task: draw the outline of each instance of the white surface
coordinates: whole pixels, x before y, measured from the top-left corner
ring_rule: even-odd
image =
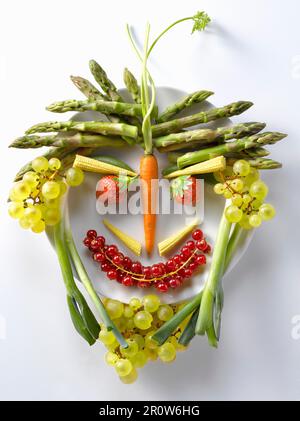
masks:
[[[1,104],[1,215],[0,372],[0,399],[119,399],[123,400],[182,399],[300,399],[300,330],[299,241],[299,126],[300,94],[299,1],[290,0],[282,4],[280,0],[225,1],[174,1],[152,2],[148,8],[140,1],[115,1],[111,3],[88,0],[84,3],[71,1],[9,1],[3,6],[0,19],[1,45],[0,58]],[[7,217],[5,200],[11,180],[18,167],[33,155],[31,151],[6,150],[6,145],[33,123],[51,118],[43,106],[57,99],[81,97],[68,81],[68,74],[88,75],[87,59],[94,58],[100,61],[118,85],[122,85],[122,68],[126,65],[137,74],[139,67],[125,36],[124,24],[127,20],[142,34],[145,21],[149,19],[155,32],[177,18],[193,13],[201,7],[212,16],[214,23],[206,34],[190,36],[190,25],[184,24],[170,33],[158,46],[150,63],[153,76],[158,85],[176,86],[188,91],[204,88],[215,91],[214,104],[221,105],[234,100],[251,99],[256,105],[234,121],[267,121],[269,129],[289,132],[289,138],[272,148],[274,158],[283,161],[284,169],[265,174],[265,179],[270,185],[270,199],[278,208],[278,217],[258,230],[243,262],[234,269],[226,281],[222,339],[218,351],[211,349],[202,338],[194,340],[190,350],[180,355],[173,365],[151,364],[141,371],[139,381],[133,386],[122,385],[103,361],[103,350],[100,345],[90,348],[75,334],[66,308],[64,288],[55,256],[46,239],[20,230],[15,222]]]
[[[96,229],[99,235],[104,235],[108,244],[117,243],[121,250],[134,261],[138,258],[121,244],[112,233],[103,226],[102,219],[106,218],[126,233],[132,233],[135,238],[143,244],[144,240],[143,217],[129,212],[122,214],[118,213],[109,215],[97,212],[95,194],[96,186],[100,175],[87,173],[83,185],[79,188],[69,190],[66,199],[66,207],[75,243],[80,256],[96,290],[102,295],[128,303],[133,296],[140,298],[157,290],[142,289],[137,287],[127,288],[116,282],[110,281],[100,269],[98,264],[93,260],[91,254],[82,243],[85,234],[88,229]],[[212,186],[206,182],[204,186],[205,193],[201,196],[196,208],[187,207],[187,212],[193,211],[194,215],[184,212],[180,215],[173,213],[160,214],[157,218],[156,243],[158,243],[189,224],[197,218],[203,222],[200,226],[204,233],[208,242],[213,246],[222,212],[224,208],[224,199],[214,194]],[[159,294],[163,302],[168,303],[178,302],[192,298],[201,290],[208,275],[211,262],[211,253],[207,256],[207,263],[198,275],[192,277],[189,281],[185,281],[181,288],[170,289],[164,294]],[[99,154],[107,154],[123,160],[137,171],[141,154],[141,149],[137,147],[117,150],[110,148],[99,150]],[[158,87],[156,92],[157,98],[156,103],[161,111],[187,94],[177,89],[164,87]],[[229,268],[228,273],[236,265],[248,247],[255,231],[251,230],[247,232],[236,251]],[[145,265],[150,265],[167,259],[161,259],[156,246],[151,256],[147,256],[143,248],[142,254],[139,260]],[[170,202],[170,187],[168,182],[163,185],[159,195],[162,203],[159,209],[167,209]],[[82,113],[75,116],[75,120],[91,120],[102,117],[93,113]],[[168,165],[167,156],[157,154],[160,170]],[[193,107],[194,113],[212,107],[207,102]],[[219,126],[232,124],[228,118],[218,122]],[[215,121],[204,126],[208,128],[213,128]],[[126,97],[127,93],[121,90],[121,95]],[[172,252],[173,256],[180,248],[179,247]],[[53,237],[51,233],[50,238],[53,243]],[[128,202],[132,199],[129,197]]]

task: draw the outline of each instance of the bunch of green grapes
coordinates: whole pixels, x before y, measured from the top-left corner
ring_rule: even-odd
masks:
[[[19,220],[20,226],[25,229],[30,229],[35,233],[40,233],[44,231],[46,226],[52,226],[57,224],[60,220],[60,202],[67,189],[67,185],[72,186],[80,185],[83,181],[84,175],[80,169],[72,168],[68,169],[63,175],[61,172],[61,161],[57,158],[52,158],[48,161],[45,157],[38,157],[31,162],[32,170],[25,173],[21,181],[16,182],[11,189],[9,196],[10,201],[8,212],[11,217]]]
[[[233,167],[229,167],[222,173],[215,174],[215,177],[218,182],[214,187],[215,193],[223,196],[232,202],[225,210],[225,215],[228,221],[232,223],[239,223],[243,228],[248,229],[259,227],[263,221],[271,220],[275,215],[275,210],[272,205],[264,202],[268,192],[268,188],[266,184],[260,180],[260,175],[258,170],[250,166],[248,162],[244,160],[239,160],[234,163]]]
[[[147,295],[141,301],[137,298],[132,298],[127,306],[119,301],[111,299],[105,299],[104,304],[107,311],[114,322],[126,339],[129,346],[125,349],[120,347],[112,331],[108,331],[103,324],[98,338],[106,347],[108,351],[105,356],[105,360],[109,366],[113,366],[121,381],[127,384],[132,383],[138,378],[137,369],[143,367],[147,362],[159,359],[164,362],[169,363],[175,360],[177,351],[185,350],[187,348],[177,342],[188,321],[188,318],[164,344],[160,346],[152,339],[152,335],[161,325],[172,317],[183,305],[173,305],[161,304],[159,297],[155,295]]]

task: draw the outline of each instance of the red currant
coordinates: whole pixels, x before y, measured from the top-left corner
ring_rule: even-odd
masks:
[[[204,253],[208,254],[209,253],[211,252],[211,247],[208,243],[207,246],[204,251]]]
[[[167,272],[173,272],[175,270],[176,266],[176,265],[173,259],[169,259],[166,263],[165,265],[167,270]]]
[[[131,269],[132,264],[132,260],[128,257],[124,257],[123,262],[123,264],[124,268],[128,270]]]
[[[180,286],[181,284],[181,283],[178,279],[174,278],[171,278],[168,283],[171,288],[176,288]]]
[[[166,274],[166,268],[165,264],[161,262],[161,263],[158,264],[159,268],[160,268],[161,274],[162,275]]]
[[[190,268],[186,268],[185,271],[185,278],[190,278],[192,275],[192,270]]]
[[[86,235],[87,237],[92,239],[97,237],[97,232],[94,230],[89,230]]]
[[[139,281],[137,284],[138,287],[141,288],[150,288],[151,286],[151,282]]]
[[[123,283],[123,278],[124,280],[125,275],[122,271],[118,270],[117,269],[117,274],[116,281],[119,283]]]
[[[193,272],[198,266],[199,265],[195,262],[191,262],[189,266],[189,267]]]
[[[161,267],[160,269],[159,265],[155,264],[156,265],[152,265],[151,270],[152,276],[155,277],[155,278],[160,276],[161,274]]]
[[[104,272],[106,272],[110,270],[111,269],[111,265],[107,262],[105,262],[101,264],[101,270]]]
[[[181,250],[181,254],[185,257],[185,259],[189,258],[191,255],[191,251],[189,247],[188,246],[184,246]]]
[[[192,235],[192,238],[195,240],[201,240],[203,237],[203,232],[199,229],[198,229],[194,231]]]
[[[102,236],[97,236],[96,239],[99,243],[101,248],[103,248],[105,244],[105,238]]]
[[[111,280],[116,280],[117,278],[117,271],[114,269],[112,269],[107,272],[107,277]]]
[[[145,278],[146,279],[150,279],[152,274],[151,267],[149,266],[145,266],[147,267],[143,267],[143,274]]]
[[[173,260],[176,265],[180,265],[182,262],[182,260],[180,256],[179,255],[175,255],[172,260]]]
[[[141,274],[142,272],[142,266],[140,262],[136,261],[137,262],[133,262],[131,268],[132,272],[136,273],[137,274]]]
[[[113,260],[113,263],[118,266],[121,266],[123,262],[123,260],[122,256],[119,255],[121,254],[118,254],[114,256],[112,260]]]
[[[83,240],[83,244],[87,247],[90,247],[91,239],[87,237]]]
[[[195,245],[194,241],[188,241],[186,244],[186,246],[191,250],[189,251],[194,251],[195,249]]]
[[[111,258],[112,258],[116,255],[118,254],[118,249],[116,245],[110,245],[107,250],[107,255]]]
[[[102,253],[102,252],[98,252],[94,254],[93,257],[95,261],[102,263],[106,261],[106,257],[105,254]]]
[[[206,264],[206,256],[202,254],[200,254],[196,256],[195,259],[195,260],[198,265],[202,265]]]
[[[168,285],[164,282],[159,282],[156,286],[157,289],[161,292],[167,292],[168,290]]]
[[[90,249],[93,251],[98,251],[101,247],[101,246],[97,239],[92,239],[90,243]]]
[[[129,275],[125,276],[122,280],[122,284],[126,286],[133,286],[134,284],[134,282],[131,276]]]
[[[197,249],[203,251],[206,249],[207,245],[206,240],[204,239],[197,241],[196,244]]]

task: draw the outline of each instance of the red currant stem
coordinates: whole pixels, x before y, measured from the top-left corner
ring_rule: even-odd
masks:
[[[179,268],[172,272],[168,273],[165,274],[160,277],[157,277],[149,279],[143,278],[143,274],[137,274],[129,271],[121,267],[116,264],[105,254],[106,257],[109,262],[113,264],[116,268],[126,273],[131,275],[134,280],[136,280],[144,282],[153,282],[157,281],[162,280],[167,277],[169,277],[177,274],[180,270],[184,268],[194,256],[197,251],[198,250],[194,250],[191,255]],[[137,275],[142,277],[138,279]]]

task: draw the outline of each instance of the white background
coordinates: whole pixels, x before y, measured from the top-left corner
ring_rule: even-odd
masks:
[[[0,374],[0,399],[96,400],[271,399],[300,399],[300,341],[295,316],[300,315],[299,226],[299,164],[300,56],[299,1],[262,0],[242,1],[235,0],[179,1],[121,1],[67,0],[21,1],[2,1],[0,17],[0,61],[1,213]],[[146,20],[150,20],[154,34],[174,20],[195,13],[199,8],[207,11],[214,21],[207,33],[190,36],[190,24],[183,24],[162,40],[150,62],[151,70],[157,85],[170,85],[184,90],[209,89],[215,91],[214,104],[221,105],[234,100],[252,100],[256,105],[235,121],[266,121],[269,129],[287,132],[290,137],[272,148],[272,156],[284,163],[283,170],[265,174],[265,178],[270,185],[270,199],[277,207],[277,218],[258,230],[246,256],[226,281],[222,339],[218,350],[210,349],[204,339],[196,339],[188,351],[179,355],[173,365],[151,364],[142,370],[138,382],[130,386],[122,385],[112,371],[103,361],[104,350],[100,344],[90,349],[72,329],[65,301],[65,292],[56,258],[45,237],[21,231],[15,222],[7,217],[6,198],[13,175],[23,163],[32,157],[32,152],[7,149],[7,145],[33,123],[50,119],[43,107],[57,99],[80,97],[68,79],[69,74],[88,76],[88,59],[95,58],[105,67],[118,86],[122,86],[122,70],[125,65],[137,73],[140,68],[126,38],[124,24],[129,21],[142,35]]]

